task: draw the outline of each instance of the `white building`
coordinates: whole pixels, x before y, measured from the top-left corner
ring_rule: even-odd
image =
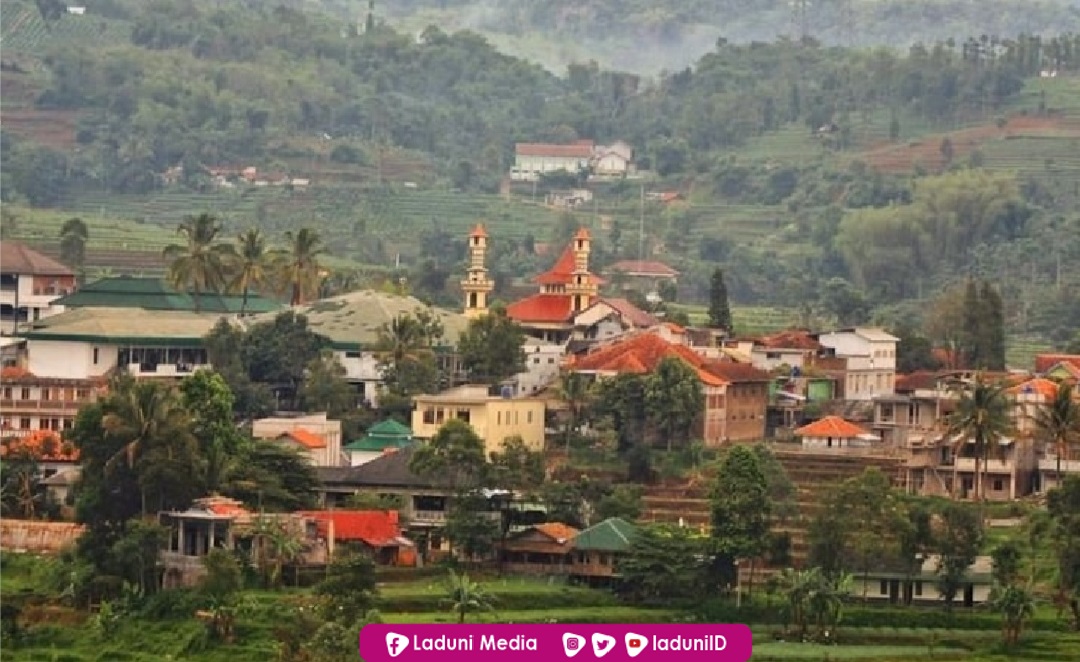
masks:
[[[516,382],[516,397],[534,395],[558,379],[562,361],[566,353],[567,345],[534,338],[527,338],[523,348],[525,356],[526,370],[518,374],[513,378]]]
[[[348,461],[342,453],[341,436],[341,421],[328,419],[326,412],[296,417],[274,417],[256,420],[252,425],[252,436],[257,439],[273,440],[298,450],[309,458],[314,467],[332,467],[348,465]]]
[[[64,311],[63,306],[52,306],[53,301],[74,291],[77,285],[75,273],[69,268],[57,261],[18,242],[3,240],[0,244],[0,333],[17,335],[16,322],[21,330],[27,324]]]
[[[511,181],[535,181],[543,174],[556,172],[561,170],[573,174],[588,168],[594,155],[595,144],[590,140],[580,140],[570,145],[531,143],[518,143],[515,147],[515,162],[511,172]]]
[[[633,173],[633,147],[623,141],[617,141],[611,145],[599,146],[595,149],[592,161],[592,169],[594,174],[600,177],[618,177]]]
[[[899,339],[878,328],[858,327],[819,334],[817,339],[826,352],[846,361],[846,367],[842,389],[846,400],[869,401],[878,395],[894,395],[896,368],[896,347]]]

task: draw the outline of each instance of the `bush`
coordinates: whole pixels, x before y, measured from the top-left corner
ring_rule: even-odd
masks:
[[[146,599],[139,615],[149,620],[162,620],[191,619],[197,610],[204,608],[207,602],[206,598],[188,589],[173,589],[160,591]]]

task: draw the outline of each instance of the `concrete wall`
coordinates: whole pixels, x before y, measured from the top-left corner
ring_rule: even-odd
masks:
[[[82,525],[62,522],[48,522],[6,519],[0,520],[0,548],[8,552],[56,553],[73,544],[86,528]]]

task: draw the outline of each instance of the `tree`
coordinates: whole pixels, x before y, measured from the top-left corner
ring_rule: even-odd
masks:
[[[377,590],[375,568],[373,563],[367,555],[356,553],[345,553],[334,558],[328,567],[325,579],[316,586],[315,593],[324,599],[324,615],[329,619],[352,626],[372,608]]]
[[[572,437],[582,422],[583,415],[588,409],[593,395],[590,380],[586,375],[572,371],[565,371],[562,376],[559,385],[559,399],[567,405],[568,417],[565,428],[565,438],[566,450],[569,455]]]
[[[674,598],[690,598],[701,593],[703,584],[700,557],[704,550],[704,541],[689,529],[668,525],[644,525],[639,528],[627,551],[618,561],[617,568],[622,577],[620,588],[630,599],[645,602],[665,601]]]
[[[168,262],[168,279],[173,286],[182,291],[190,291],[194,294],[196,310],[201,306],[201,293],[219,291],[224,288],[229,262],[234,254],[232,246],[218,242],[218,236],[222,228],[220,222],[212,215],[205,213],[187,219],[178,226],[177,233],[184,238],[184,244],[170,244],[163,251],[163,256]]]
[[[600,520],[616,517],[631,521],[637,520],[641,515],[643,508],[642,498],[643,494],[642,486],[634,484],[620,484],[615,486],[598,501],[596,508],[596,516]]]
[[[963,390],[955,410],[948,420],[947,436],[951,439],[957,456],[973,456],[975,460],[975,499],[981,501],[984,495],[986,465],[991,455],[1000,456],[1004,449],[1001,442],[1012,429],[1009,413],[1010,405],[1003,386],[989,383],[980,374],[969,388]],[[957,482],[954,475],[954,491]]]
[[[235,461],[245,440],[233,422],[233,395],[226,381],[221,375],[209,370],[200,370],[185,378],[180,384],[180,404],[185,411],[189,412],[191,432],[206,463],[205,486],[209,492],[220,491],[227,483],[230,473],[236,470]]]
[[[491,453],[491,471],[494,483],[500,487],[519,493],[525,494],[535,491],[543,484],[545,475],[545,463],[543,453],[529,448],[519,435],[503,440],[502,450]]]
[[[978,331],[980,357],[984,365],[979,367],[989,370],[1000,371],[1005,370],[1005,325],[1003,301],[998,290],[991,285],[989,281],[983,281],[981,287],[978,300],[978,305],[980,309],[980,325]]]
[[[722,268],[716,268],[713,272],[710,282],[709,296],[708,323],[710,328],[725,330],[728,335],[734,335],[735,331],[733,325],[727,289]]]
[[[306,317],[289,310],[280,313],[272,320],[257,323],[249,328],[241,341],[242,363],[247,368],[249,380],[266,384],[278,391],[286,393],[290,398],[297,393],[305,378],[309,364],[321,356],[322,352],[330,347],[330,339],[310,329]]]
[[[1050,533],[1058,568],[1059,595],[1063,603],[1067,604],[1072,616],[1072,626],[1074,630],[1080,630],[1080,476],[1068,475],[1059,487],[1050,491],[1047,496],[1047,509],[1051,525]]]
[[[672,450],[675,440],[682,446],[688,441],[693,425],[700,417],[704,407],[704,397],[700,380],[694,370],[679,358],[668,357],[661,361],[655,370],[645,378],[645,406],[650,420],[665,440],[668,452]]]
[[[918,332],[915,328],[907,326],[896,329],[894,334],[900,339],[896,347],[897,361],[897,372],[906,374],[918,371],[934,371],[942,368],[941,364],[934,355],[932,341]]]
[[[992,560],[992,571],[994,582],[1004,587],[1015,583],[1019,575],[1022,558],[1022,552],[1019,546],[1013,541],[1005,541],[994,548],[991,554]]]
[[[74,267],[78,272],[82,273],[85,267],[86,249],[86,244],[88,240],[88,230],[86,225],[80,218],[72,218],[65,221],[60,231],[60,253],[62,261]]]
[[[1080,404],[1073,397],[1072,392],[1075,385],[1071,382],[1065,382],[1058,385],[1053,399],[1048,403],[1042,403],[1035,412],[1034,421],[1037,435],[1043,443],[1054,448],[1056,459],[1055,478],[1059,483],[1062,479],[1061,463],[1063,459],[1068,461],[1070,444],[1080,439]]]
[[[755,452],[746,446],[735,446],[725,456],[719,467],[710,492],[711,543],[714,556],[713,566],[722,581],[731,582],[736,579],[737,567],[739,559],[749,559],[751,563],[751,581],[749,590],[752,594],[754,562],[764,553],[768,539],[771,510],[767,481]]]
[[[376,347],[384,391],[405,401],[417,394],[434,391],[438,384],[438,373],[432,346],[442,335],[442,327],[437,317],[423,310],[415,315],[402,314],[382,326],[379,331]]]
[[[945,506],[941,514],[940,530],[936,536],[940,555],[937,571],[939,577],[938,588],[947,610],[951,611],[953,602],[962,585],[968,569],[974,562],[981,548],[983,537],[982,521],[979,513],[968,505],[956,503],[950,503]]]
[[[286,250],[281,260],[280,274],[282,279],[280,284],[290,292],[290,305],[298,306],[317,294],[323,274],[318,258],[325,253],[319,233],[308,228],[301,228],[298,232],[289,231],[285,232]]]
[[[472,580],[465,574],[458,575],[451,569],[449,571],[448,602],[452,612],[458,616],[458,624],[464,624],[468,614],[483,611],[491,611],[493,599],[487,593],[482,586]]]
[[[289,512],[315,507],[315,495],[320,483],[308,456],[295,449],[272,443],[248,440],[233,461],[234,469],[221,491],[225,495],[243,501],[249,508],[270,512]]]
[[[1035,615],[1035,604],[1034,597],[1029,589],[1015,584],[1008,585],[996,587],[991,602],[992,606],[1001,612],[1003,620],[1003,638],[1006,646],[1015,646],[1018,642],[1027,621]]]
[[[354,390],[345,379],[346,370],[330,350],[323,350],[322,355],[309,363],[304,380],[299,393],[301,404],[305,411],[326,411],[331,418],[339,419],[356,408],[356,395]]]
[[[239,235],[237,239],[237,249],[231,267],[232,276],[227,289],[243,294],[240,312],[242,316],[246,311],[250,291],[265,287],[270,284],[271,273],[282,254],[268,250],[265,238],[259,229],[251,228]]]
[[[473,381],[488,384],[496,384],[526,370],[525,356],[523,346],[526,339],[524,331],[502,311],[497,310],[481,317],[470,320],[468,327],[461,335],[458,344],[458,351],[463,365]]]
[[[208,624],[212,635],[224,641],[231,641],[235,625],[236,597],[243,585],[243,576],[241,567],[235,555],[226,549],[212,549],[202,560],[206,573],[200,581],[200,591],[210,599],[210,608],[211,618]]]

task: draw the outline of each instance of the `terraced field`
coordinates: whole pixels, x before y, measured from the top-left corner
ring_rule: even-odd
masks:
[[[126,22],[104,18],[88,13],[84,15],[64,14],[50,25],[46,25],[39,12],[31,5],[19,5],[12,7],[8,5],[6,9],[0,36],[5,53],[22,53],[41,55],[50,47],[59,44],[107,44],[126,41],[131,27]]]

